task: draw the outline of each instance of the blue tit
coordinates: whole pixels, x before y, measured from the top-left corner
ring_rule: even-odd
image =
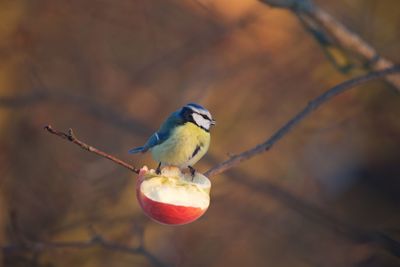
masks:
[[[198,104],[193,103],[189,103],[171,114],[160,127],[158,131],[153,134],[143,146],[131,149],[129,153],[134,154],[134,153],[151,151],[153,159],[159,163],[156,173],[160,173],[161,166],[168,165],[176,166],[182,169],[188,167],[194,176],[195,171],[192,166],[203,157],[209,148],[210,140],[210,130],[211,126],[215,125],[215,121],[208,110]]]

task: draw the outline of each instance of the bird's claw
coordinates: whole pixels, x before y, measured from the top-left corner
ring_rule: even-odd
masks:
[[[188,166],[189,169],[192,177],[192,181],[193,181],[196,171],[192,166]]]
[[[161,161],[156,169],[156,174],[159,175],[161,174]]]

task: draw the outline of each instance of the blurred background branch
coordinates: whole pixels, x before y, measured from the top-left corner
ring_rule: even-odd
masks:
[[[339,70],[347,72],[352,67],[346,51],[350,52],[355,54],[364,60],[364,67],[371,68],[374,70],[380,70],[392,67],[396,65],[388,59],[382,57],[376,49],[356,33],[352,31],[327,12],[313,3],[312,0],[259,0],[262,2],[273,7],[284,8],[291,10],[297,15],[304,26],[314,37],[317,42],[319,42],[328,57]],[[400,75],[386,76],[385,79],[400,92]]]
[[[27,252],[34,253],[37,258],[39,253],[55,250],[63,250],[67,249],[76,250],[96,248],[98,247],[113,252],[144,256],[154,267],[164,267],[168,266],[159,260],[159,259],[146,249],[143,238],[143,229],[139,229],[135,232],[138,235],[139,243],[137,247],[131,247],[107,240],[101,235],[97,233],[92,225],[89,226],[90,239],[79,241],[53,241],[49,242],[43,241],[36,241],[30,240],[23,236],[19,229],[17,216],[14,212],[12,216],[12,223],[14,234],[15,234],[21,237],[18,244],[6,245],[2,246],[2,253],[7,255],[16,254],[23,252]]]
[[[45,88],[47,89],[34,90],[31,92],[23,94],[10,96],[0,96],[0,107],[7,108],[29,108],[32,106],[53,102],[60,105],[67,105],[76,107],[98,119],[106,122],[119,128],[141,135],[147,135],[150,133],[150,129],[144,124],[138,120],[131,118],[129,118],[107,106],[96,101],[92,98],[87,97],[57,90],[53,88]]]
[[[355,243],[364,244],[372,244],[380,247],[389,253],[397,257],[400,257],[400,242],[389,235],[383,230],[379,231],[371,229],[365,229],[349,224],[325,211],[316,205],[308,202],[296,195],[284,190],[278,186],[266,181],[265,177],[261,177],[258,179],[254,179],[251,174],[236,170],[227,170],[230,180],[235,183],[246,186],[252,193],[271,196],[277,200],[283,203],[286,207],[295,211],[305,218],[316,223],[324,227],[335,234],[339,235]]]

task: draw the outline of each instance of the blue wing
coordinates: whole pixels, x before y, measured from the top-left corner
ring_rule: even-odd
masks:
[[[170,115],[170,117],[163,123],[158,131],[151,136],[150,137],[145,144],[145,145],[140,147],[134,148],[128,151],[131,154],[142,152],[143,153],[147,151],[151,148],[157,145],[162,143],[169,138],[170,135],[173,129],[177,126],[183,124],[183,120],[179,114],[180,109]]]
[[[129,154],[133,154],[141,152],[145,152],[144,150],[144,146],[140,146],[142,147],[137,147],[129,150],[128,152]]]

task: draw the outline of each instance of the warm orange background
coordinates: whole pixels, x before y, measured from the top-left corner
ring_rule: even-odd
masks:
[[[72,128],[80,139],[136,165],[156,166],[150,156],[128,156],[127,150],[143,143],[169,113],[190,101],[200,102],[212,112],[218,123],[212,134],[210,153],[196,166],[201,172],[236,153],[262,142],[304,106],[308,101],[333,85],[364,72],[357,70],[341,75],[327,60],[320,47],[289,11],[271,8],[255,1],[210,0],[142,0],[40,1],[4,0],[0,2],[0,97],[32,95],[28,100],[0,105],[0,245],[18,244],[22,238],[37,241],[69,241],[90,239],[89,225],[108,239],[133,248],[138,244],[138,232],[143,230],[146,248],[167,266],[260,266],[283,267],[328,266],[400,266],[400,259],[378,243],[359,238],[359,232],[373,235],[379,232],[399,241],[400,235],[400,94],[383,81],[373,82],[335,98],[308,118],[268,152],[242,164],[228,173],[213,178],[211,206],[201,220],[185,226],[167,227],[150,221],[141,211],[135,197],[135,176],[128,171],[45,132],[42,127],[48,123],[61,130]],[[393,0],[320,0],[315,2],[369,42],[384,56],[399,63],[400,2]],[[28,252],[1,255],[5,266],[152,266],[145,257],[92,248],[47,250],[36,255]],[[17,219],[12,223],[11,214]]]

